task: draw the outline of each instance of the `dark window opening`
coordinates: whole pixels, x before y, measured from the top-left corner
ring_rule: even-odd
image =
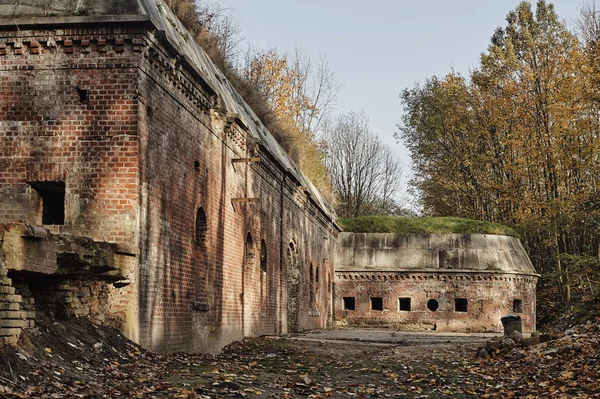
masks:
[[[411,298],[399,298],[399,310],[402,311],[411,311]]]
[[[315,292],[314,273],[314,269],[312,264],[310,264],[310,270],[309,291],[309,296],[310,294],[309,301],[309,306],[311,310],[314,307],[315,303]]]
[[[207,229],[207,220],[206,215],[202,207],[197,209],[196,217],[196,221],[195,242],[196,246],[205,251],[205,245]]]
[[[523,313],[522,300],[518,299],[515,299],[514,301],[513,299],[513,312],[516,313]]]
[[[265,240],[262,240],[261,243],[260,262],[261,271],[263,272],[267,272],[267,251],[266,244]]]
[[[468,302],[466,298],[455,298],[455,311],[458,312],[467,312],[468,310]]]
[[[381,297],[372,297],[371,300],[371,310],[382,311],[383,311],[383,298]]]
[[[195,171],[199,172],[200,170],[200,162],[198,161],[194,161],[194,167]]]
[[[77,89],[80,100],[81,103],[88,104],[89,102],[89,91],[88,89],[84,89],[78,86],[77,85]]]
[[[355,297],[343,297],[343,300],[344,310],[355,310]]]
[[[247,233],[245,248],[244,258],[245,264],[251,271],[254,264],[254,255],[255,257],[253,240],[251,234],[252,233]]]
[[[64,225],[65,211],[65,183],[61,181],[37,181],[28,183],[36,190],[42,199],[42,224],[47,225]]]
[[[437,300],[435,299],[430,299],[427,303],[427,308],[431,311],[435,311],[438,309],[439,305]]]

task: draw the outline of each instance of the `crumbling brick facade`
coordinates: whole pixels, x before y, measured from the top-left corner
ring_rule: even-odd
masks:
[[[522,320],[523,332],[528,333],[535,331],[536,299],[536,285],[538,277],[519,240],[513,237],[482,235],[435,234],[431,235],[365,234],[342,233],[338,247],[336,267],[335,310],[336,324],[341,325],[395,328],[402,330],[430,330],[460,332],[503,332],[501,318],[510,314],[519,315]]]
[[[97,242],[85,237],[53,234],[43,227],[27,225],[22,223],[0,224],[0,300],[0,339],[6,342],[14,342],[24,328],[35,328],[35,319],[38,311],[51,318],[86,317],[98,323],[112,322],[122,327],[125,314],[122,299],[129,297],[130,284],[129,277],[134,269],[135,255],[126,253],[116,244]]]
[[[125,334],[155,351],[211,351],[244,336],[282,333],[333,325],[333,253],[338,232],[331,210],[198,46],[185,37],[186,32],[161,1],[90,2],[85,16],[75,16],[67,1],[52,1],[51,14],[32,3],[26,6],[0,6],[3,18],[0,34],[0,221],[43,225],[53,232],[115,243],[136,260],[127,278],[128,289],[117,294],[111,289],[102,294],[117,300]],[[86,286],[77,287],[82,294],[67,294],[72,302],[85,297]],[[58,292],[64,282],[57,281]]]

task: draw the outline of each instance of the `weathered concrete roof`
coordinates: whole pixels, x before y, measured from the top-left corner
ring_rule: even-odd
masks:
[[[435,271],[503,273],[537,274],[526,252],[518,238],[500,235],[424,234],[364,233],[342,233],[338,242],[336,261],[336,271],[355,271],[359,272],[384,271],[406,271],[410,272]]]
[[[220,98],[228,114],[236,117],[248,128],[250,132],[267,150],[302,186],[306,187],[310,195],[323,211],[331,217],[335,217],[333,211],[319,192],[260,121],[258,117],[206,54],[162,0],[21,0],[17,2],[13,0],[0,0],[0,26],[29,26],[55,24],[62,25],[77,23],[101,23],[135,21],[146,21],[151,23],[159,33],[157,37],[165,40],[187,61],[187,65],[197,71],[207,82]]]

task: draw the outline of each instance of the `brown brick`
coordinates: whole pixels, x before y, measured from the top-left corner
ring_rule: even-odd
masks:
[[[23,300],[22,299],[21,295],[3,295],[2,297],[2,301],[4,302],[15,303],[19,303]]]
[[[21,311],[16,310],[14,311],[0,311],[0,319],[20,319],[22,318]]]
[[[8,328],[0,327],[0,336],[4,337],[9,336],[18,336],[22,332],[22,328]]]
[[[0,82],[0,107],[15,107],[9,119],[19,128],[0,133],[0,164],[7,166],[0,174],[0,209],[0,222],[22,220],[35,226],[41,218],[39,198],[27,181],[66,181],[65,225],[54,228],[72,236],[86,236],[95,240],[116,242],[136,253],[123,256],[130,284],[116,289],[110,284],[88,281],[68,284],[70,293],[63,301],[71,315],[87,315],[100,321],[113,313],[137,321],[129,331],[145,346],[160,351],[215,351],[215,341],[223,344],[243,336],[280,333],[285,330],[286,292],[285,265],[280,265],[280,253],[285,254],[292,239],[296,244],[300,280],[309,281],[309,264],[318,265],[321,284],[319,305],[310,310],[307,286],[289,295],[297,298],[296,321],[288,329],[327,328],[330,304],[333,265],[322,260],[333,258],[334,242],[322,240],[331,224],[291,179],[283,179],[287,172],[267,157],[260,163],[233,167],[232,159],[246,156],[246,131],[236,128],[229,133],[208,106],[215,101],[186,69],[169,70],[170,58],[150,60],[140,53],[149,33],[138,27],[83,27],[57,29],[56,36],[77,38],[87,53],[82,57],[70,56],[73,45],[48,57],[9,57],[17,68],[29,68],[34,62],[43,62],[43,68],[36,67],[25,73],[6,74]],[[206,212],[206,240],[200,247],[195,243],[196,216],[199,206]],[[121,35],[134,38],[132,47],[115,41],[114,52],[107,53],[106,38]],[[4,304],[7,309],[33,313],[32,298],[23,297],[21,310],[18,303]],[[261,198],[256,204],[232,203],[231,199],[247,196]],[[149,41],[158,57],[169,52],[157,42]],[[260,271],[261,246],[267,255],[266,271]],[[53,304],[42,296],[36,300],[40,309]],[[48,34],[32,30],[30,41]],[[158,339],[152,335],[154,331],[170,331]],[[250,251],[255,261],[243,263]],[[49,286],[46,295],[59,295]],[[248,232],[253,241],[246,251]],[[194,301],[203,305],[193,310]]]
[[[29,322],[27,320],[17,319],[0,319],[0,329],[3,328],[26,328],[29,326]]]
[[[14,295],[15,293],[15,288],[9,286],[3,285],[5,286],[0,286],[0,294],[7,294]],[[0,295],[0,301],[2,297]]]

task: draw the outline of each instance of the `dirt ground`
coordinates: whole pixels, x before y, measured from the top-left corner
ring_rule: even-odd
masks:
[[[124,338],[115,330],[96,327],[84,320],[76,319],[58,323],[48,320],[41,323],[39,333],[23,336],[18,348],[4,347],[0,364],[0,398],[490,398],[535,397],[581,398],[596,397],[596,385],[587,387],[579,383],[568,385],[578,373],[566,374],[571,379],[555,389],[552,383],[527,374],[539,365],[574,364],[574,354],[555,351],[556,356],[572,356],[564,359],[522,350],[483,359],[476,357],[477,348],[490,337],[476,336],[402,333],[389,331],[320,331],[294,335],[286,338],[268,337],[249,339],[229,345],[217,356],[184,354],[160,355],[147,352]],[[579,370],[587,370],[586,378],[600,380],[599,365],[583,358]],[[551,368],[543,370],[552,379]],[[559,377],[565,373],[559,367],[556,372]],[[519,373],[516,378],[510,373],[515,370]],[[597,325],[589,331],[598,332]]]

